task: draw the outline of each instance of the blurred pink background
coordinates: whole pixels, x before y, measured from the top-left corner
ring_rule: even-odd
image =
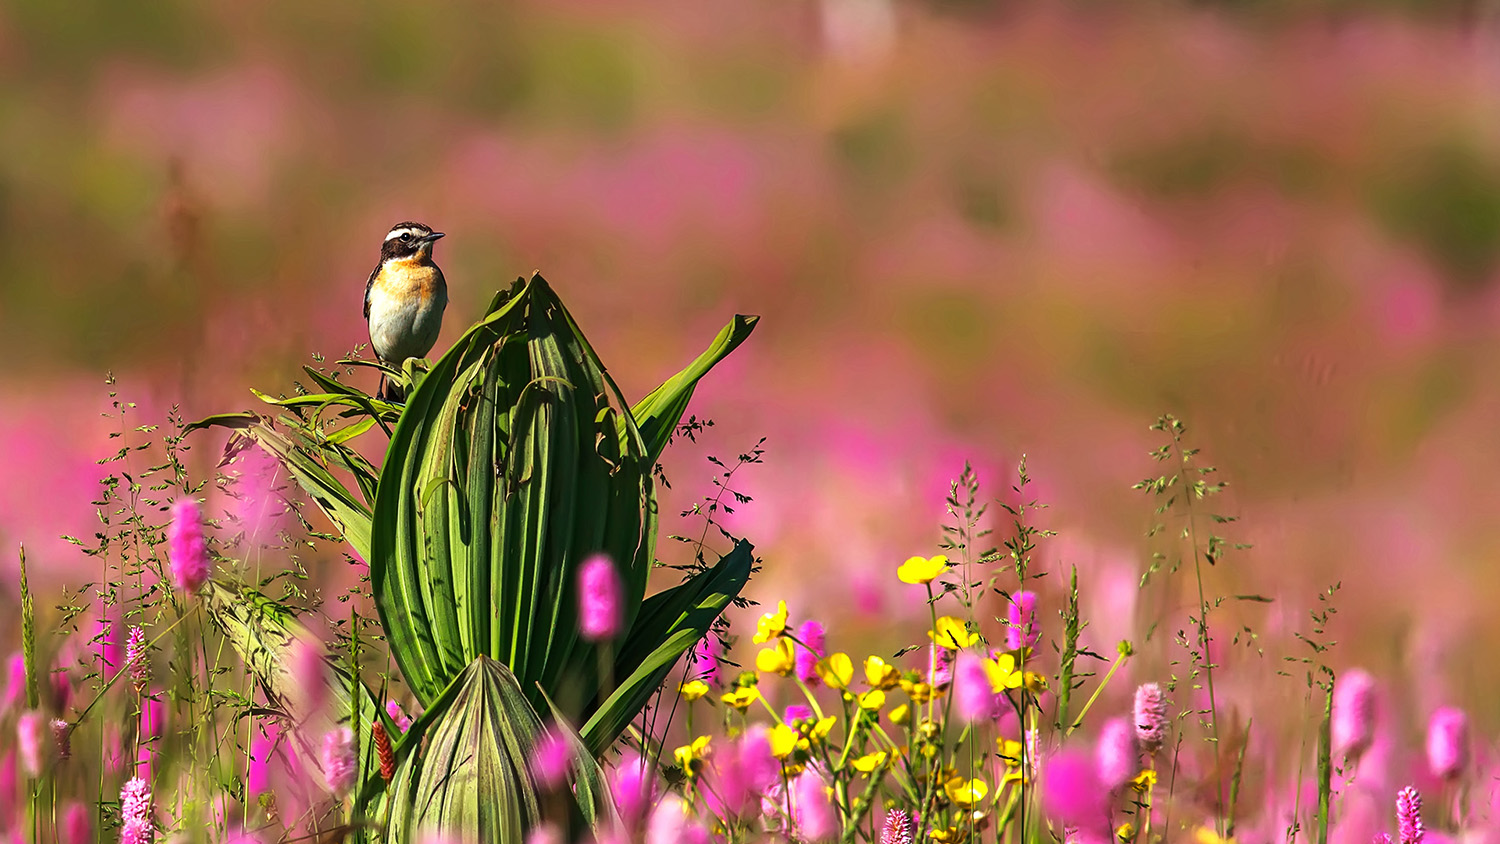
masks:
[[[727,519],[766,559],[750,594],[829,621],[833,648],[848,648],[921,604],[893,575],[906,556],[935,553],[947,484],[972,460],[990,497],[1005,498],[1023,453],[1045,503],[1042,563],[1055,573],[1079,565],[1094,648],[1185,623],[1187,592],[1137,598],[1153,505],[1130,485],[1157,472],[1151,422],[1172,411],[1231,487],[1214,506],[1243,520],[1224,531],[1255,546],[1213,568],[1214,589],[1276,599],[1224,609],[1225,633],[1252,624],[1267,655],[1233,651],[1249,686],[1281,669],[1321,590],[1338,581],[1335,662],[1412,680],[1411,729],[1439,702],[1489,700],[1500,688],[1487,645],[1498,633],[1500,521],[1500,32],[1488,5],[1225,4],[896,2],[455,4],[441,9],[385,1],[356,5],[169,3],[134,9],[96,1],[87,14],[22,3],[0,9],[0,326],[0,548],[26,542],[44,583],[75,586],[97,572],[60,534],[92,535],[98,459],[115,451],[105,373],[134,408],[123,427],[258,407],[248,388],[285,391],[314,353],[333,361],[366,339],[359,298],[386,229],[411,217],[450,233],[436,252],[452,288],[441,351],[511,279],[539,268],[556,286],[630,398],[638,398],[697,353],[734,311],[763,315],[754,337],[702,384],[690,411],[718,424],[668,453],[663,513],[675,514],[711,491],[708,453],[729,460],[766,436],[766,463],[736,473],[736,486],[756,499]],[[220,440],[197,435],[191,468],[210,474]],[[1138,678],[1167,671],[1168,647],[1130,664]],[[1045,617],[1058,610],[1056,586],[1043,584]],[[680,562],[683,546],[662,539],[661,556]],[[662,534],[702,530],[672,516]],[[1476,727],[1500,728],[1492,711],[1478,710]]]

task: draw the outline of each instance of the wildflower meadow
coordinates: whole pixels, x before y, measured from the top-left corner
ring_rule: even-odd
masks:
[[[1500,839],[1499,671],[1500,533],[1500,16],[1490,1],[1122,2],[895,0],[411,3],[0,4],[0,328],[0,764],[0,840],[40,844],[926,844],[1478,844]],[[445,281],[437,343],[425,357],[385,362],[371,346],[367,279],[397,252],[382,240],[397,220],[424,220]]]

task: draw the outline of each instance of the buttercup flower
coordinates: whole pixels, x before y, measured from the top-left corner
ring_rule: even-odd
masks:
[[[682,769],[690,776],[697,772],[710,750],[711,736],[704,735],[696,738],[689,744],[677,747],[674,751],[674,758]]]
[[[784,724],[777,724],[770,728],[767,733],[772,756],[783,761],[799,748],[805,750],[810,747],[808,740],[801,735],[797,730]]]
[[[884,706],[886,699],[885,693],[879,689],[875,689],[859,695],[858,700],[858,705],[861,710],[872,712],[877,712]]]
[[[911,557],[898,569],[898,577],[902,582],[915,585],[928,584],[939,577],[949,569],[949,559],[943,555],[938,555],[931,558]]]
[[[969,647],[978,641],[978,634],[969,631],[967,624],[963,619],[951,616],[944,616],[937,619],[933,630],[928,635],[935,643],[944,648],[952,650],[961,650]]]
[[[871,655],[865,659],[864,664],[866,683],[873,688],[888,690],[897,687],[899,680],[899,671],[878,656]]]
[[[679,693],[686,702],[693,702],[705,696],[709,691],[709,686],[704,682],[700,680],[693,680],[679,685]]]
[[[818,664],[818,672],[824,683],[834,689],[847,689],[853,678],[853,662],[846,653],[838,652],[829,656]]]
[[[982,780],[978,778],[966,780],[961,777],[955,777],[944,783],[944,789],[950,801],[959,806],[967,808],[980,802],[988,795],[988,785]]]
[[[863,774],[869,774],[884,765],[889,755],[886,751],[875,751],[852,760],[852,764],[855,770]]]
[[[762,644],[781,636],[786,629],[788,611],[785,601],[779,601],[777,608],[774,612],[763,614],[757,622],[757,631],[752,639],[752,644]]]
[[[721,701],[740,712],[744,712],[759,696],[759,690],[754,686],[741,686],[721,696]]]
[[[763,648],[757,653],[756,662],[757,670],[763,673],[771,673],[786,677],[792,671],[795,664],[794,646],[790,640],[781,638],[769,647]]]
[[[1016,661],[1013,655],[1009,653],[999,653],[992,659],[984,660],[981,664],[995,692],[1020,688],[1025,679],[1025,674],[1018,669]]]

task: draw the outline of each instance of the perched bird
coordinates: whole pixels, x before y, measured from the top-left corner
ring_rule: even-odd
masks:
[[[364,306],[373,351],[381,362],[400,368],[407,359],[425,357],[435,344],[440,332],[443,314],[448,300],[445,279],[432,257],[434,243],[445,235],[423,224],[409,221],[393,226],[382,243],[379,262],[367,281]],[[383,377],[378,397],[388,400],[401,400],[400,392]]]

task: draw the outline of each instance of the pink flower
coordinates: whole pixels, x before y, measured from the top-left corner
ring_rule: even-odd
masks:
[[[72,702],[74,691],[72,679],[69,672],[63,667],[52,671],[49,677],[53,701],[58,711],[66,711],[70,706]]]
[[[543,787],[553,789],[565,783],[573,763],[573,751],[566,737],[554,729],[549,729],[542,734],[533,749],[530,765],[533,774]]]
[[[930,684],[936,688],[942,688],[948,686],[953,680],[953,670],[954,652],[930,643],[929,648],[929,665],[931,669],[929,680]]]
[[[117,626],[106,616],[99,621],[98,632],[94,640],[96,651],[100,664],[100,671],[106,679],[113,679],[123,667],[122,656],[123,651],[118,635]]]
[[[646,829],[645,844],[706,844],[710,840],[707,830],[692,820],[688,806],[680,797],[668,793],[651,813]]]
[[[1398,834],[1400,844],[1421,844],[1425,836],[1425,832],[1421,816],[1421,797],[1415,788],[1409,786],[1398,792],[1396,806]]]
[[[246,780],[246,796],[252,800],[259,795],[270,792],[270,762],[275,749],[279,730],[273,721],[269,730],[255,730],[251,742],[249,763]]]
[[[308,717],[322,709],[327,700],[328,686],[324,670],[327,666],[322,645],[300,637],[293,641],[289,656],[289,670],[302,696],[301,703],[305,710],[304,717]]]
[[[618,572],[608,555],[596,554],[586,560],[580,568],[578,577],[580,632],[585,640],[595,642],[611,639],[620,634],[624,619],[622,594],[623,588]]]
[[[526,839],[526,844],[567,844],[562,832],[555,824],[544,822],[535,827],[528,835]]]
[[[137,694],[143,694],[149,682],[150,676],[150,666],[145,634],[140,626],[132,625],[127,639],[125,660],[130,669],[131,680]]]
[[[67,721],[60,719],[53,719],[50,723],[55,749],[60,760],[67,760],[71,758],[71,735],[72,727]]]
[[[1435,711],[1430,719],[1426,745],[1429,766],[1434,775],[1445,780],[1455,779],[1462,775],[1470,762],[1470,747],[1469,724],[1466,714],[1460,709],[1453,707],[1444,707]]]
[[[816,669],[817,662],[826,656],[825,647],[825,631],[822,623],[809,619],[801,624],[797,631],[797,639],[804,645],[796,651],[795,668],[797,676],[811,687],[817,686],[820,682]]]
[[[1041,801],[1043,810],[1065,826],[1096,828],[1106,820],[1104,798],[1109,792],[1108,786],[1100,782],[1097,775],[1097,765],[1082,752],[1075,750],[1064,750],[1046,761],[1041,767]]]
[[[778,780],[780,773],[780,764],[772,755],[766,728],[758,723],[745,732],[738,742],[725,751],[715,754],[710,763],[709,772],[710,785],[704,796],[705,803],[716,815],[743,816],[748,809],[756,804],[761,794]]]
[[[31,710],[19,716],[16,726],[17,744],[20,759],[24,768],[31,777],[37,777],[42,770],[43,758],[43,736],[46,720],[41,712]]]
[[[1118,789],[1140,772],[1139,754],[1134,727],[1127,718],[1117,717],[1109,720],[1102,727],[1096,747],[1096,762],[1100,781],[1111,790]]]
[[[387,714],[395,723],[398,729],[404,733],[410,729],[412,722],[412,718],[406,715],[399,703],[394,700],[388,700],[386,706]]]
[[[139,734],[142,741],[152,740],[162,736],[165,719],[166,709],[164,703],[155,697],[148,696],[141,699],[141,710],[139,722]]]
[[[998,713],[997,696],[983,667],[982,658],[966,650],[958,655],[953,668],[953,702],[958,715],[965,723],[971,723],[992,720]]]
[[[813,719],[814,713],[810,706],[803,704],[792,703],[794,704],[788,704],[784,712],[783,720],[790,725],[793,725],[800,721],[809,720]]]
[[[1331,739],[1333,750],[1353,759],[1358,759],[1370,746],[1374,738],[1376,717],[1375,680],[1369,673],[1359,669],[1351,669],[1338,679],[1335,686],[1331,722]]]
[[[321,750],[320,760],[325,780],[330,791],[337,797],[341,799],[350,793],[357,777],[356,752],[355,738],[351,728],[345,726],[332,729],[325,735]]]
[[[190,594],[196,592],[207,581],[210,569],[210,562],[203,530],[202,514],[198,502],[190,498],[183,498],[172,504],[171,519],[167,532],[169,564],[174,584],[181,590]]]
[[[632,751],[627,751],[611,772],[610,779],[611,790],[617,802],[622,821],[630,828],[635,828],[645,819],[647,807],[654,805],[656,797],[655,780],[648,761]]]
[[[806,769],[792,783],[792,793],[791,816],[793,824],[800,834],[800,838],[809,842],[834,838],[838,831],[838,823],[823,780],[810,769]]]
[[[150,785],[144,780],[136,776],[125,783],[121,791],[121,806],[122,822],[120,844],[151,844],[155,833]]]
[[[93,844],[94,840],[92,826],[92,813],[87,807],[78,803],[70,803],[63,814],[62,827],[63,832],[62,844]]]
[[[1011,595],[1007,611],[1008,624],[1006,632],[1007,649],[1018,650],[1024,647],[1033,647],[1039,639],[1040,633],[1035,623],[1036,595],[1029,591],[1020,591]]]
[[[1149,756],[1155,754],[1165,742],[1168,728],[1167,702],[1160,686],[1156,683],[1146,683],[1137,688],[1134,700],[1134,715],[1136,734],[1141,750]]]
[[[884,822],[880,839],[880,844],[915,844],[916,822],[907,811],[900,809],[892,809],[888,813]]]

